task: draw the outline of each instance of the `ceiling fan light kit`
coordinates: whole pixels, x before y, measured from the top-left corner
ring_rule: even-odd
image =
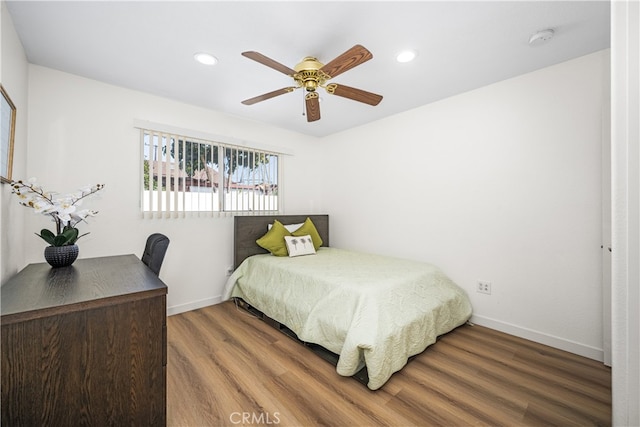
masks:
[[[246,57],[285,74],[293,78],[296,86],[284,88],[242,101],[246,105],[251,105],[292,91],[299,88],[304,88],[306,92],[305,99],[307,122],[320,120],[319,96],[317,90],[320,86],[330,94],[339,96],[374,106],[379,104],[383,97],[373,93],[335,83],[325,84],[328,80],[365,62],[374,57],[367,49],[360,45],[356,45],[325,65],[313,56],[306,57],[292,69],[257,52],[253,51],[242,52],[242,55]]]

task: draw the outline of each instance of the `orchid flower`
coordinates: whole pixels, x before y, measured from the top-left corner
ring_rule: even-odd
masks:
[[[44,229],[38,235],[53,246],[61,246],[73,244],[82,236],[88,234],[79,235],[76,226],[80,221],[86,221],[87,216],[94,216],[98,212],[86,209],[78,210],[84,199],[95,194],[104,188],[104,184],[99,184],[84,187],[73,193],[64,195],[54,192],[47,192],[37,185],[35,178],[31,178],[26,183],[22,181],[11,181],[12,193],[17,195],[19,203],[26,207],[32,208],[35,212],[50,216],[56,225],[56,234]]]

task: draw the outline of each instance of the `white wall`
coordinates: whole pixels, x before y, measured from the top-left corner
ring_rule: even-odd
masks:
[[[139,177],[141,165],[138,130],[133,127],[135,120],[144,120],[283,148],[294,154],[283,159],[286,212],[296,213],[322,207],[312,184],[306,185],[307,164],[312,164],[317,145],[307,137],[139,92],[116,87],[35,65],[29,65],[29,140],[27,177],[36,177],[44,188],[67,192],[89,183],[106,183],[106,189],[99,199],[91,199],[84,206],[99,210],[98,216],[90,219],[90,225],[81,225],[81,232],[90,231],[89,235],[79,240],[80,257],[89,257],[133,253],[140,256],[147,236],[154,231],[165,233],[172,240],[159,276],[169,285],[168,312],[174,313],[218,302],[226,279],[226,268],[232,264],[232,218],[142,219],[139,208]],[[42,216],[29,213],[27,217],[26,262],[42,262],[45,243],[31,233],[49,225]]]
[[[323,143],[326,154],[325,161],[335,173],[324,172],[326,208],[331,213],[332,245],[422,260],[438,265],[468,292],[475,308],[473,321],[602,360],[601,221],[601,147],[603,98],[608,96],[609,51],[603,51],[444,100],[327,138]],[[477,280],[492,281],[492,295],[476,293]]]
[[[1,37],[0,52],[0,81],[16,107],[16,123],[13,168],[13,177],[18,176],[26,171],[27,131],[27,70],[28,64],[22,47],[5,4],[1,1],[0,6]],[[5,283],[7,279],[24,266],[24,213],[22,208],[12,200],[11,190],[9,184],[0,184],[0,284]]]
[[[613,2],[612,7],[612,207],[612,241],[613,245],[612,260],[612,364],[613,426],[640,426],[640,420],[640,128],[640,2],[631,0]]]

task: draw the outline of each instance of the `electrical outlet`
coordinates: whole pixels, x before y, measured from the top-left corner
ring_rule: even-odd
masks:
[[[485,281],[478,281],[477,284],[477,291],[478,293],[491,294],[491,282]]]

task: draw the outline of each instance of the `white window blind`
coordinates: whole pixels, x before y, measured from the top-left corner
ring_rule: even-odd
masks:
[[[141,202],[144,217],[173,217],[184,216],[188,213],[207,213],[215,215],[238,214],[271,214],[279,211],[279,187],[278,182],[280,163],[280,157],[277,153],[237,146],[165,132],[141,129],[141,144],[143,163]]]

